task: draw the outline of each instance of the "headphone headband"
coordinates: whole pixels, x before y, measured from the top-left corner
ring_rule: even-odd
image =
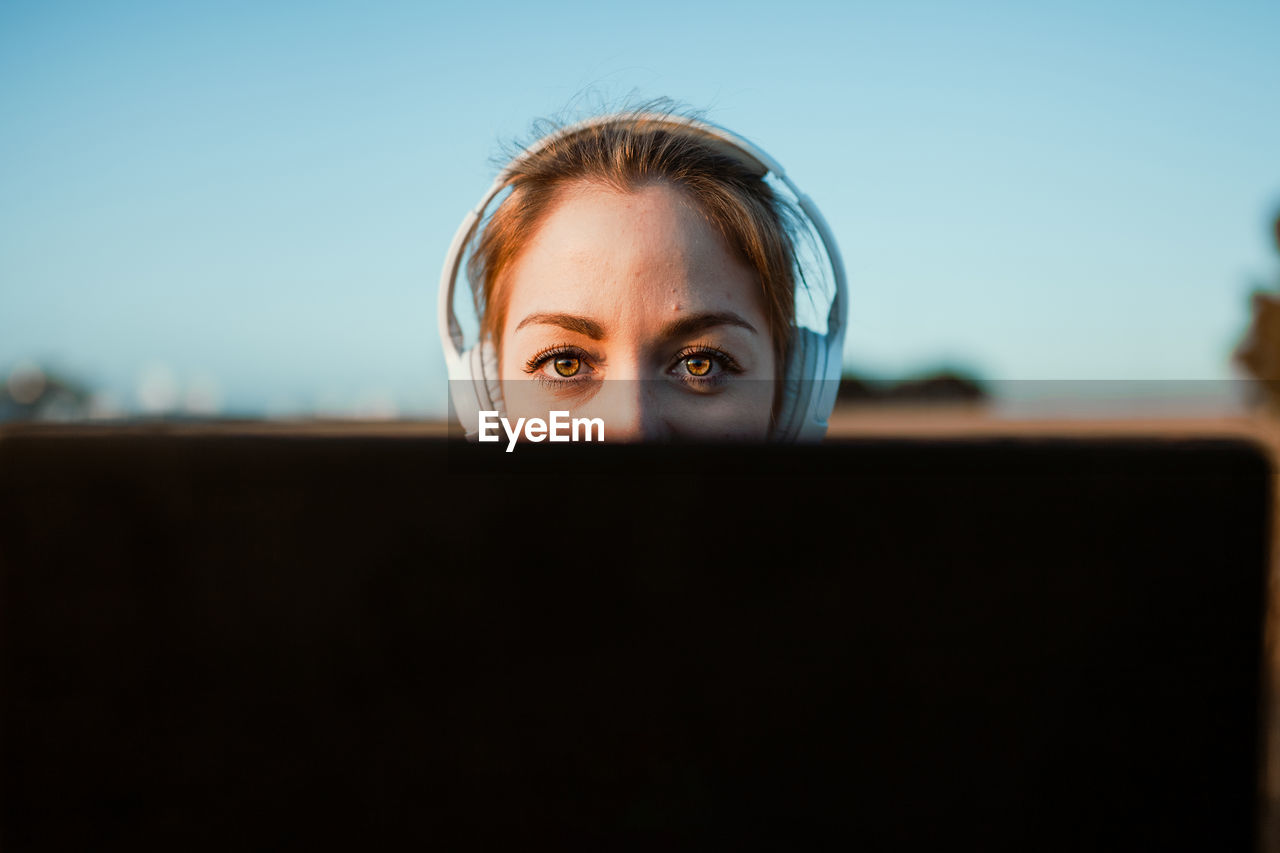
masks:
[[[441,273],[437,319],[455,406],[469,437],[475,433],[471,425],[482,408],[499,408],[500,387],[495,366],[490,376],[484,341],[478,341],[473,352],[465,348],[465,338],[453,308],[457,278],[466,249],[492,200],[507,187],[515,170],[553,144],[587,131],[613,124],[651,124],[657,127],[698,134],[712,149],[739,162],[762,179],[769,173],[786,186],[819,235],[832,271],[835,288],[824,335],[797,326],[785,381],[794,400],[785,401],[777,432],[786,439],[820,439],[825,432],[827,419],[834,404],[841,368],[847,297],[847,284],[842,258],[829,226],[813,201],[799,190],[776,161],[749,141],[711,122],[660,113],[623,113],[591,117],[548,134],[526,148],[501,170],[478,204],[464,216],[453,238]],[[475,392],[460,400],[452,386],[469,379]],[[800,386],[818,383],[818,390]]]

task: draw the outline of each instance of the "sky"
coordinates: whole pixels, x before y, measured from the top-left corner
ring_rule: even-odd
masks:
[[[1236,376],[1229,357],[1248,323],[1248,295],[1255,287],[1280,287],[1280,262],[1268,225],[1280,209],[1280,2],[651,3],[205,2],[3,0],[0,4],[0,374],[30,361],[80,380],[122,412],[191,405],[226,414],[444,416],[448,397],[435,311],[439,271],[456,225],[493,180],[503,149],[525,140],[538,117],[579,118],[601,109],[666,95],[753,141],[778,160],[826,214],[844,255],[851,288],[846,368],[889,380],[948,366],[991,380],[1214,380]]]

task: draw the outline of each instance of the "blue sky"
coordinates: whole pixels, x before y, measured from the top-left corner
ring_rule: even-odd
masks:
[[[1280,209],[1280,4],[1272,2],[1168,3],[544,3],[0,2],[0,373],[24,359],[58,367],[137,409],[139,384],[162,374],[176,388],[213,388],[227,412],[282,413],[385,411],[442,415],[447,391],[434,318],[440,264],[457,223],[490,182],[501,145],[525,136],[533,119],[641,97],[671,96],[751,139],[777,158],[826,213],[845,254],[853,298],[845,362],[852,369],[890,378],[949,364],[991,379],[1214,379],[1232,376],[1228,355],[1247,322],[1247,294],[1255,284],[1280,282],[1280,261],[1268,240],[1267,220]]]

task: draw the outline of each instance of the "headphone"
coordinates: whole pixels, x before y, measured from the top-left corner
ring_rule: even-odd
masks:
[[[824,437],[839,385],[846,318],[847,284],[842,259],[830,228],[812,200],[798,189],[775,160],[745,139],[709,122],[671,115],[648,113],[625,113],[593,117],[553,132],[527,147],[501,171],[479,203],[465,215],[453,239],[442,270],[439,292],[438,319],[454,409],[469,439],[476,439],[479,411],[498,411],[505,414],[496,351],[491,341],[482,340],[468,348],[454,309],[455,286],[465,251],[492,200],[505,189],[514,170],[550,145],[585,131],[615,123],[642,123],[686,133],[695,132],[706,145],[742,164],[761,179],[770,174],[786,186],[820,238],[832,272],[835,288],[824,334],[798,324],[792,329],[780,408],[770,436],[775,441],[817,441]]]

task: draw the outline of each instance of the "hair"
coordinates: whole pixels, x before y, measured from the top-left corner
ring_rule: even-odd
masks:
[[[534,153],[516,158],[508,168],[507,185],[511,190],[478,234],[467,267],[481,322],[481,333],[499,349],[506,313],[510,269],[567,187],[594,182],[624,192],[634,192],[654,183],[666,183],[684,192],[758,278],[779,372],[785,364],[795,316],[796,254],[793,234],[798,217],[796,210],[743,162],[721,151],[699,131],[653,120],[651,110],[618,113],[618,120],[585,128],[564,138],[553,138]]]

